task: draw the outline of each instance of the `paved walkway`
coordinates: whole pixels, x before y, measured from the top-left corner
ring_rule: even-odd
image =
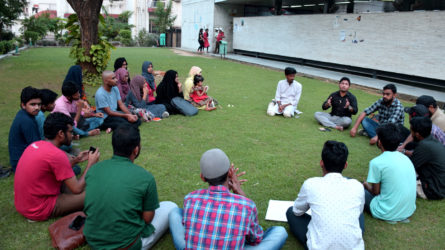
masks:
[[[412,96],[415,98],[421,95],[429,95],[434,97],[438,101],[445,104],[445,93],[440,91],[431,90],[384,80],[377,79],[345,73],[327,70],[313,67],[303,66],[291,63],[278,61],[233,54],[229,54],[225,57],[231,60],[259,65],[271,68],[283,70],[286,67],[290,66],[295,67],[298,72],[308,76],[310,76],[328,79],[334,81],[338,81],[341,77],[346,76],[350,78],[352,83],[358,85],[381,90],[387,84],[392,83],[396,84],[399,93],[405,95]],[[219,57],[221,56],[209,53],[204,55]],[[193,50],[188,52],[194,52]]]

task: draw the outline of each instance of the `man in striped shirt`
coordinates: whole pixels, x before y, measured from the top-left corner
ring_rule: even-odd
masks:
[[[191,192],[184,198],[184,209],[177,209],[172,211],[169,216],[170,228],[176,249],[242,249],[257,246],[263,249],[280,249],[284,244],[287,238],[286,230],[282,227],[272,227],[264,232],[258,221],[258,216],[255,203],[246,197],[240,185],[246,180],[237,179],[246,172],[238,173],[238,168],[234,168],[226,154],[221,149],[211,149],[204,153],[200,161],[202,180],[209,183],[209,187]]]

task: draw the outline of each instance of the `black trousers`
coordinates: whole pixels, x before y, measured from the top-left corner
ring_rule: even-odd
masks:
[[[292,211],[293,207],[289,207],[289,208],[286,213],[286,215],[288,222],[290,230],[292,233],[297,239],[304,247],[305,249],[309,249],[307,247],[307,236],[306,236],[308,229],[308,225],[311,219],[311,216],[307,214],[306,213],[300,216],[296,216]],[[362,235],[364,232],[364,216],[362,212],[359,218],[359,223],[362,230]]]
[[[108,116],[104,121],[100,128],[101,130],[105,130],[109,128],[110,128],[113,130],[114,130],[120,126],[123,125],[129,125],[133,126],[137,128],[141,125],[141,122],[139,118],[135,123],[131,123],[126,119],[122,117],[110,116]]]

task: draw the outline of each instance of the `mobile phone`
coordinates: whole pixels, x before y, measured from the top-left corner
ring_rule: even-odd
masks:
[[[83,225],[84,225],[86,217],[79,215],[70,223],[69,228],[76,231],[80,230]]]
[[[90,147],[89,151],[93,153],[96,151],[96,148],[91,146]]]

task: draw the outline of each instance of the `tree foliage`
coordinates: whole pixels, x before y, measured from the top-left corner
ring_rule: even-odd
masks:
[[[103,34],[105,36],[110,40],[115,40],[121,30],[132,30],[130,29],[134,27],[134,25],[130,25],[128,24],[128,20],[131,16],[134,13],[130,11],[125,11],[120,14],[118,18],[116,18],[116,19],[109,15],[105,8],[102,8],[103,11],[105,15],[104,21],[105,19],[105,21],[104,25],[99,24],[99,29]]]
[[[59,18],[50,18],[49,14],[45,13],[38,17],[32,16],[29,18],[25,18],[22,22],[22,26],[21,31],[26,41],[27,42],[31,41],[35,42],[45,37],[48,32],[54,32],[55,40],[58,41],[62,38],[62,34],[65,24],[65,19]]]
[[[90,46],[90,48],[83,48],[81,40],[81,31],[77,15],[73,14],[69,16],[68,21],[65,27],[68,31],[68,34],[66,42],[67,44],[72,43],[70,53],[70,57],[74,59],[76,64],[83,64],[88,63],[93,66],[96,72],[86,71],[86,79],[92,79],[91,82],[86,81],[86,83],[89,83],[94,86],[98,83],[97,80],[99,78],[90,75],[97,75],[106,69],[109,60],[111,55],[111,49],[116,48],[110,44],[105,36],[104,37],[99,30],[98,35],[99,35],[97,43]],[[103,17],[99,15],[99,22],[101,25],[105,25],[105,21]]]
[[[27,3],[27,0],[0,0],[0,40],[2,40],[1,35],[4,27],[7,26],[11,25],[20,15],[23,11]]]
[[[176,20],[176,16],[172,16],[171,14],[172,10],[171,11],[172,5],[171,1],[167,4],[166,8],[163,2],[157,2],[157,6],[155,12],[156,18],[155,16],[154,23],[159,33],[164,33],[172,27],[175,20]]]

